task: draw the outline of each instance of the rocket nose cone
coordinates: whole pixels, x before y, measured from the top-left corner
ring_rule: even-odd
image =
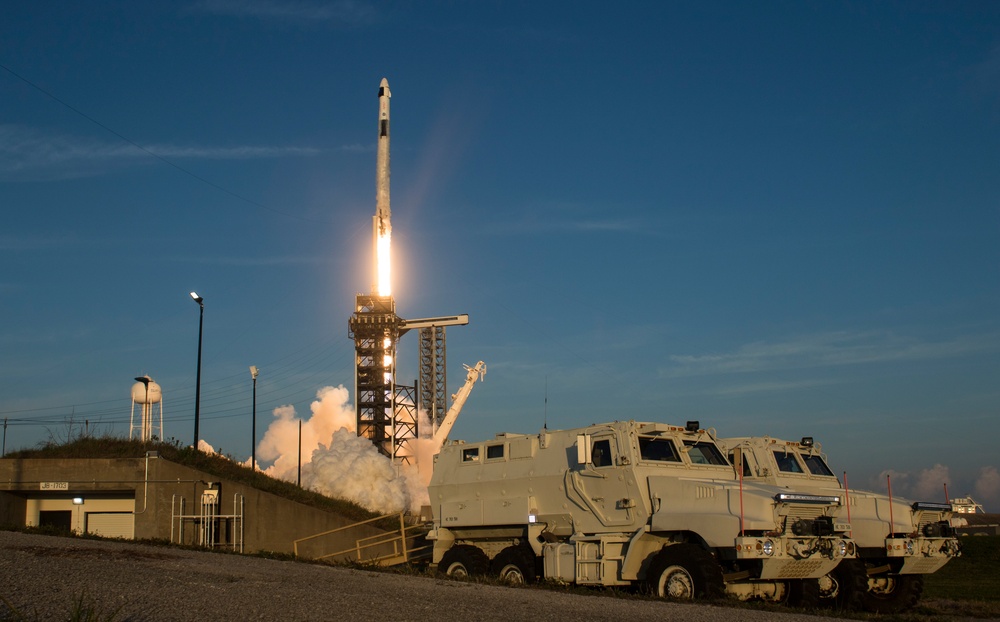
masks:
[[[380,83],[380,87],[385,88],[386,88],[389,86],[386,78],[383,78]]]

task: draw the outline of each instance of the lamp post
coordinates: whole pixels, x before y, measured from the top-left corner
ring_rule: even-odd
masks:
[[[256,469],[255,451],[256,441],[256,382],[259,372],[258,368],[255,366],[250,366],[249,369],[253,380],[252,425],[252,444],[251,465],[251,469],[255,471]]]
[[[203,322],[204,309],[203,298],[193,291],[189,295],[200,306],[199,325],[198,352],[197,361],[196,384],[195,409],[194,418],[194,447],[196,451],[198,450],[199,438],[200,402],[200,392],[201,370]]]

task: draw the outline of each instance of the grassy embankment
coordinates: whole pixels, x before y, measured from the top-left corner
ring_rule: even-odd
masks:
[[[917,613],[939,616],[964,616],[1000,619],[1000,536],[970,536],[962,538],[963,550],[961,557],[952,560],[942,569],[926,578],[923,598],[916,609]]]
[[[293,483],[273,478],[260,471],[239,463],[230,457],[197,451],[190,447],[183,447],[179,441],[167,442],[143,442],[112,437],[93,437],[85,436],[64,444],[47,443],[37,448],[8,452],[5,458],[16,459],[46,458],[51,459],[109,459],[144,458],[147,451],[156,451],[161,458],[193,468],[233,482],[243,484],[294,501],[333,512],[352,520],[361,521],[379,516],[347,500],[331,498],[302,488]]]

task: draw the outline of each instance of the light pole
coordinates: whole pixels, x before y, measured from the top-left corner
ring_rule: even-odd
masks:
[[[198,450],[199,438],[200,402],[200,392],[201,370],[203,322],[204,309],[203,298],[193,291],[189,295],[200,307],[199,327],[198,350],[196,380],[195,413],[194,414],[194,447],[196,451]]]
[[[255,450],[256,442],[256,382],[259,372],[258,368],[255,366],[250,366],[249,368],[253,381],[252,431],[252,443],[251,466],[252,470],[256,470]]]

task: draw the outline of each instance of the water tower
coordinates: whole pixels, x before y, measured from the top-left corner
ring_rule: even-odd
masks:
[[[130,439],[135,438],[137,430],[139,433],[139,439],[144,442],[152,440],[155,429],[157,438],[163,439],[162,393],[159,385],[147,375],[135,378],[136,382],[131,388],[132,406],[130,421]],[[141,406],[140,424],[136,426],[136,406]],[[159,417],[159,425],[154,425],[154,418],[157,413]]]

